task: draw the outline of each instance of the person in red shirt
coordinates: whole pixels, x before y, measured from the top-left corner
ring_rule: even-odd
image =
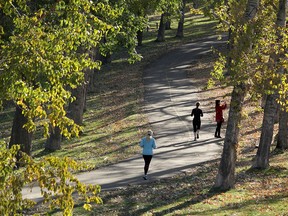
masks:
[[[223,114],[223,110],[226,109],[227,105],[225,101],[223,104],[220,104],[220,100],[216,100],[215,103],[216,119],[217,124],[215,134],[215,138],[221,138],[220,133],[222,124],[224,121]]]

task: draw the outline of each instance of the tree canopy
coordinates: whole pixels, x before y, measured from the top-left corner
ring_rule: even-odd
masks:
[[[94,48],[98,47],[103,37],[109,37],[111,44],[118,43],[120,38],[125,41],[121,44],[126,46],[132,60],[139,59],[139,55],[135,51],[135,32],[142,21],[136,22],[132,14],[128,12],[122,7],[113,5],[108,1],[75,0],[71,1],[51,0],[36,1],[16,0],[0,0],[0,13],[1,17],[0,26],[0,105],[5,101],[12,101],[21,109],[23,114],[28,120],[24,127],[30,132],[35,131],[37,126],[43,126],[45,135],[49,134],[49,126],[60,128],[63,135],[67,137],[78,134],[81,128],[67,117],[66,108],[69,102],[75,100],[71,95],[71,90],[84,83],[84,70],[89,69],[100,69],[101,61],[95,61],[90,54]],[[22,198],[21,190],[23,186],[34,181],[38,181],[46,202],[51,202],[51,207],[58,206],[63,210],[65,215],[70,215],[74,204],[72,194],[76,191],[84,196],[85,208],[89,210],[89,203],[94,202],[98,203],[102,201],[98,196],[99,186],[87,186],[78,181],[71,172],[82,168],[72,160],[68,158],[47,157],[38,162],[23,154],[19,162],[24,168],[24,172],[15,170],[16,164],[15,158],[20,149],[17,144],[8,149],[6,143],[1,143],[0,154],[1,159],[0,164],[1,169],[0,186],[1,214],[14,214],[33,205],[31,201]],[[52,195],[58,195],[57,199],[52,199]]]

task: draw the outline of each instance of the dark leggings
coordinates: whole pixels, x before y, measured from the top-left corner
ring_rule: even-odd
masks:
[[[201,126],[201,121],[199,121],[193,120],[193,130],[195,133],[198,129],[199,131]]]
[[[150,163],[152,159],[152,155],[143,155],[143,157],[145,162],[144,169],[144,174],[147,175],[149,168]]]
[[[220,132],[222,124],[222,121],[218,121],[220,122],[217,122],[216,131],[215,132],[215,136],[219,136],[218,137],[220,136]]]

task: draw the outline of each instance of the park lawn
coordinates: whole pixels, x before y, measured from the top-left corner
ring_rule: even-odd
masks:
[[[94,205],[92,212],[88,212],[81,208],[81,201],[75,209],[75,215],[128,215],[148,215],[235,215],[239,216],[256,215],[287,215],[288,203],[288,152],[280,152],[274,151],[275,143],[271,147],[270,169],[264,170],[251,170],[252,161],[257,151],[256,147],[259,141],[263,112],[259,107],[260,105],[258,101],[254,102],[246,101],[244,108],[238,151],[238,156],[236,168],[236,184],[234,189],[226,192],[211,191],[215,181],[220,160],[210,161],[197,166],[184,173],[180,173],[172,177],[138,185],[131,185],[120,189],[108,191],[103,191],[99,194],[103,200],[103,205]],[[195,60],[188,72],[188,76],[199,88],[199,96],[202,100],[203,106],[210,106],[215,103],[215,97],[222,98],[228,101],[230,100],[231,87],[224,88],[217,84],[212,88],[207,89],[207,84],[215,59],[215,55],[211,55]],[[275,123],[275,133],[277,129],[277,125]],[[225,111],[226,119],[228,113]]]
[[[273,156],[271,162],[271,168],[265,171],[249,171],[247,165],[241,163],[241,158],[237,166],[237,182],[235,189],[225,192],[211,192],[210,190],[213,185],[217,172],[218,162],[209,162],[191,169],[189,172],[183,173],[170,178],[143,185],[131,186],[113,191],[104,191],[101,196],[103,200],[104,205],[96,206],[92,213],[85,212],[79,208],[75,209],[75,214],[80,215],[164,215],[241,215],[245,216],[250,215],[286,215],[288,204],[287,167],[287,153]],[[246,171],[239,171],[243,167]]]
[[[144,37],[143,46],[138,48],[137,52],[143,56],[142,60],[133,64],[128,63],[121,53],[116,54],[111,64],[104,65],[100,71],[96,71],[97,75],[94,77],[93,84],[94,88],[89,94],[87,100],[87,109],[84,115],[84,132],[80,137],[63,141],[61,150],[54,152],[47,152],[42,149],[45,143],[45,138],[42,138],[41,130],[38,130],[35,136],[36,138],[33,142],[33,157],[36,159],[50,155],[62,157],[66,156],[74,159],[79,162],[84,162],[90,167],[87,169],[94,169],[118,162],[124,159],[132,157],[140,153],[139,140],[150,126],[144,113],[143,107],[143,101],[144,87],[142,81],[143,73],[143,69],[152,62],[157,60],[163,54],[190,40],[200,38],[206,35],[215,34],[215,22],[201,15],[193,16],[189,14],[186,19],[188,29],[195,28],[191,35],[189,30],[184,31],[190,33],[184,39],[175,38],[177,26],[177,22],[172,22],[172,29],[166,31],[166,41],[162,43],[153,42],[156,38],[157,32],[155,28],[150,28],[148,32],[144,32]]]
[[[101,191],[100,196],[103,200],[103,205],[93,205],[92,213],[83,210],[80,200],[75,207],[74,215],[188,215],[287,215],[287,197],[288,193],[287,180],[288,173],[287,152],[273,154],[270,161],[271,167],[264,171],[250,171],[250,166],[257,149],[255,149],[259,139],[261,127],[262,112],[259,108],[258,104],[254,102],[245,104],[245,117],[242,122],[242,127],[238,151],[237,174],[237,181],[235,189],[223,193],[209,192],[216,178],[219,161],[207,162],[184,173],[180,173],[170,178],[164,179],[146,184],[132,186],[110,191]],[[163,54],[184,43],[215,33],[215,22],[201,16],[188,16],[185,22],[185,37],[181,40],[174,38],[177,23],[172,23],[172,30],[166,31],[166,41],[162,43],[155,43],[156,29],[152,27],[145,33],[143,46],[137,50],[144,56],[141,62],[130,65],[124,59],[116,58],[111,65],[104,66],[102,70],[98,72],[95,91],[88,94],[87,110],[84,116],[84,132],[80,137],[63,141],[62,150],[55,152],[44,152],[43,148],[45,141],[39,129],[35,135],[33,143],[33,157],[37,159],[47,155],[71,157],[79,162],[86,162],[93,169],[108,165],[139,154],[138,142],[144,131],[150,127],[142,109],[144,91],[142,81],[142,72],[145,67]],[[200,93],[202,98],[206,98],[205,104],[214,104],[213,94],[228,99],[232,88],[223,88],[217,85],[211,89],[205,89],[216,56],[205,56],[194,61],[188,75],[202,91]],[[10,108],[1,113],[1,133],[2,139],[8,142],[14,109]],[[57,209],[50,212],[44,205],[34,210],[40,214],[61,215]],[[155,25],[156,19],[152,19],[151,26]]]
[[[288,156],[288,152],[273,152],[270,161],[270,168],[266,170],[251,170],[252,161],[257,151],[255,147],[258,143],[260,135],[263,111],[259,107],[259,102],[247,102],[245,104],[238,150],[238,157],[236,169],[236,184],[234,189],[226,192],[222,192],[210,191],[213,185],[216,177],[219,164],[219,160],[210,161],[194,167],[187,171],[176,175],[172,177],[138,185],[132,185],[115,190],[105,191],[101,191],[100,196],[104,203],[100,205],[94,205],[91,212],[85,211],[82,207],[83,203],[79,200],[75,206],[74,211],[74,215],[99,215],[104,216],[121,215],[125,216],[146,215],[233,215],[241,216],[253,215],[287,215],[288,202],[288,164],[287,160]],[[192,61],[193,65],[189,69],[188,74],[188,78],[192,79],[199,89],[199,97],[205,98],[203,106],[213,106],[215,97],[221,97],[229,102],[231,87],[224,88],[217,84],[212,88],[207,89],[207,85],[216,55],[211,55]],[[147,121],[142,114],[143,124],[137,128],[140,131],[137,135],[141,136],[142,129],[150,127]],[[112,128],[116,127],[115,132],[124,130],[122,125],[117,130],[116,121],[106,128]],[[57,209],[48,213],[51,215],[61,215]],[[153,46],[148,43],[142,49],[151,50]],[[104,130],[102,135],[105,135],[107,143],[108,132]],[[87,127],[94,131],[92,124],[87,123]],[[145,66],[145,63],[139,67],[139,74]],[[134,106],[141,105],[143,99],[139,98],[140,101]],[[126,66],[125,73],[121,73],[122,76],[128,75]],[[107,81],[109,81],[109,73],[102,74],[107,76]],[[134,112],[130,116],[136,116],[140,114]],[[151,55],[155,60],[156,56],[152,51]],[[96,127],[101,125],[98,120]],[[143,95],[143,89],[138,89]],[[135,68],[135,64],[128,67]],[[276,147],[273,144],[271,150]],[[139,153],[137,147],[135,153]],[[171,42],[169,39],[165,44]],[[109,119],[108,113],[105,117]],[[125,103],[129,104],[125,98]],[[119,121],[124,121],[122,117]],[[97,134],[102,131],[97,130]],[[149,62],[149,59],[143,58]],[[141,108],[135,110],[141,111]],[[122,109],[122,115],[125,109]],[[137,145],[136,139],[134,144]],[[162,50],[166,51],[166,47]]]

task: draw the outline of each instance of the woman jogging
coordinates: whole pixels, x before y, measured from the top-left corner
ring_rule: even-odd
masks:
[[[194,138],[195,142],[198,138],[199,140],[199,132],[201,125],[201,117],[203,117],[203,113],[201,109],[199,108],[200,104],[199,102],[196,102],[196,108],[192,109],[191,116],[192,117],[194,116],[192,123],[193,123]]]
[[[215,138],[221,138],[220,133],[222,124],[224,121],[223,114],[223,110],[226,109],[227,105],[225,101],[221,106],[220,101],[221,100],[216,100],[215,103],[216,119],[217,124],[215,134]]]
[[[149,168],[149,166],[153,156],[153,149],[157,148],[155,139],[153,137],[153,132],[152,130],[148,130],[147,135],[141,139],[140,146],[143,148],[142,153],[145,164],[144,167],[144,177],[143,175],[144,180],[147,180],[147,175]]]

